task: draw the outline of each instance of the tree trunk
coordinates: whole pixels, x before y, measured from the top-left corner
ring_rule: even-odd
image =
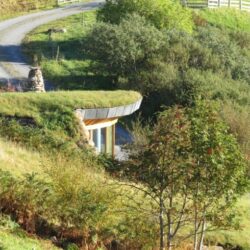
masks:
[[[194,229],[194,242],[193,249],[196,250],[197,250],[198,244],[198,234],[197,236],[198,230],[198,217],[196,205],[195,206],[195,214]]]
[[[173,238],[172,233],[172,226],[171,213],[169,210],[167,214],[168,220],[168,232],[167,236],[168,234],[167,241],[167,248],[168,250],[172,250],[172,236]],[[172,207],[171,202],[170,200],[170,208]]]
[[[165,250],[164,232],[164,225],[163,210],[163,200],[161,196],[160,201],[160,217],[159,215],[160,223],[160,250]]]
[[[204,239],[206,228],[206,219],[207,218],[203,217],[202,228],[200,239],[199,246],[199,250],[202,250],[203,249],[203,245]]]

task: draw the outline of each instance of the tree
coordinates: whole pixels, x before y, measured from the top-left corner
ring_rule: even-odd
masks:
[[[192,12],[186,8],[182,7],[180,3],[176,1],[168,0],[111,0],[106,0],[106,4],[98,12],[98,19],[102,21],[112,23],[119,24],[124,17],[128,14],[136,13],[143,17],[157,28],[160,29],[174,29],[186,31],[191,33],[193,28]]]
[[[148,137],[144,146],[136,149],[132,154],[122,170],[125,176],[136,184],[127,184],[142,192],[152,201],[151,212],[153,217],[157,214],[159,219],[158,223],[160,230],[160,249],[164,250],[166,241],[168,249],[172,248],[173,242],[175,237],[187,218],[188,214],[187,209],[188,203],[187,198],[188,192],[187,182],[188,184],[188,174],[190,166],[189,152],[191,148],[191,143],[189,134],[189,123],[185,115],[185,109],[175,107],[164,112],[160,115],[157,123]]]
[[[149,133],[146,140],[144,140],[144,145],[131,151],[130,159],[119,169],[122,176],[127,178],[127,184],[145,194],[152,203],[150,207],[152,216],[158,215],[158,220],[161,250],[165,249],[165,235],[168,250],[172,248],[176,237],[180,230],[188,224],[194,225],[193,230],[182,239],[194,237],[194,249],[202,249],[205,232],[227,226],[232,218],[230,212],[238,197],[246,191],[247,183],[245,160],[234,137],[229,133],[226,125],[222,122],[213,106],[203,101],[197,101],[194,107],[190,108],[173,107],[161,113],[156,124]]]
[[[230,215],[230,210],[239,196],[243,194],[247,187],[246,166],[245,160],[233,135],[228,133],[228,127],[220,119],[213,106],[201,101],[197,101],[195,107],[189,110],[189,119],[191,123],[191,132],[190,136],[191,140],[192,148],[193,169],[191,182],[191,199],[193,204],[194,226],[194,249],[203,249],[203,241],[205,232],[210,229],[207,227],[209,221],[209,228],[217,227],[222,227],[226,226],[227,220]]]

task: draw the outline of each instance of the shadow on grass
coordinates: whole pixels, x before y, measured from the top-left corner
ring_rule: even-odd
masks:
[[[116,89],[116,85],[112,83],[112,79],[108,77],[103,76],[99,75],[91,76],[78,76],[70,75],[68,76],[54,76],[49,78],[49,81],[53,83],[56,89],[61,90],[114,90]]]
[[[49,37],[48,40],[44,41],[36,41],[24,42],[22,49],[23,53],[25,53],[30,58],[28,59],[32,61],[35,54],[38,58],[54,59],[57,57],[62,58],[68,60],[85,60],[90,59],[85,55],[84,50],[84,44],[82,40],[80,39],[74,39],[62,41],[49,41]]]

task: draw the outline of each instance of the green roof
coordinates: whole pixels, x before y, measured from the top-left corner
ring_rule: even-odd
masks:
[[[63,110],[65,109],[70,110],[80,109],[103,108],[108,108],[112,107],[123,106],[134,103],[139,100],[141,96],[138,92],[132,91],[123,91],[120,90],[116,91],[59,91],[43,93],[25,92],[27,93],[0,93],[0,114],[6,116],[31,117],[39,120],[40,115],[38,114],[48,110],[51,111],[57,109]]]

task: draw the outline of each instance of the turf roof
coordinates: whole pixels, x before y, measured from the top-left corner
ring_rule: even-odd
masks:
[[[134,103],[139,100],[141,96],[138,92],[132,91],[123,91],[120,90],[116,91],[59,91],[44,93],[36,93],[32,92],[20,93],[0,93],[0,114],[4,116],[31,117],[37,119],[40,117],[39,113],[50,111],[57,109],[64,110],[69,110],[95,108],[107,108],[112,107],[123,106]]]

